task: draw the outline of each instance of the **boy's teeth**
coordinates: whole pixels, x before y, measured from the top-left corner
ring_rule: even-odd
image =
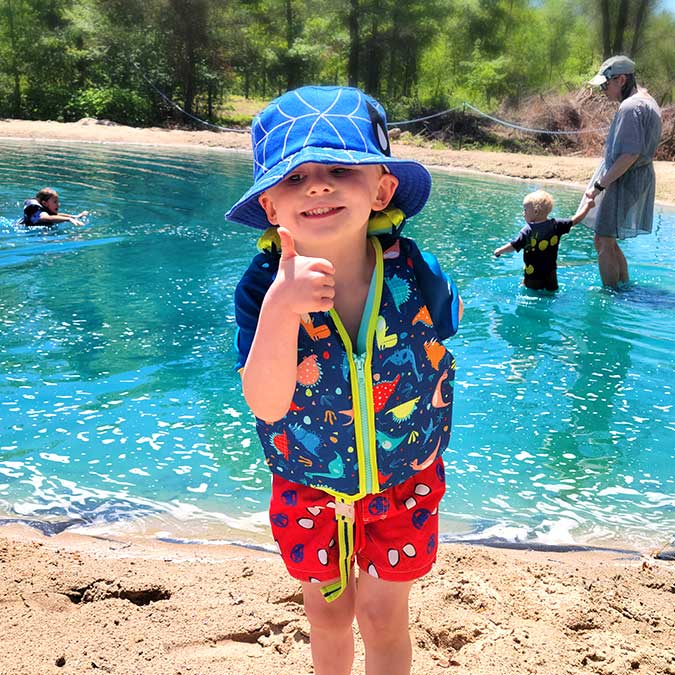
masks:
[[[329,212],[333,210],[334,209],[326,207],[324,208],[320,208],[309,210],[305,212],[308,215],[321,215]]]

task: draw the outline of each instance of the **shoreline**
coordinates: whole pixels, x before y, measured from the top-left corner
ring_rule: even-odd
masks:
[[[438,149],[426,146],[392,142],[393,155],[400,157],[417,160],[431,168],[449,172],[537,182],[548,185],[566,185],[584,189],[601,159],[594,157],[535,155],[469,150]],[[250,153],[250,133],[246,131],[242,133],[130,127],[87,118],[76,122],[65,123],[55,122],[0,119],[0,138],[26,142],[73,142],[178,147],[202,147]],[[675,207],[675,163],[660,161],[654,163],[657,176],[656,197],[658,206]]]

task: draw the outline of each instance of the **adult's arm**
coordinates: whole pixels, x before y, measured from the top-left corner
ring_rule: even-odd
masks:
[[[636,162],[640,155],[625,153],[620,155],[604,175],[599,178],[597,182],[605,189],[628,171],[632,165]],[[590,199],[594,199],[601,191],[594,186],[586,192],[586,196]]]

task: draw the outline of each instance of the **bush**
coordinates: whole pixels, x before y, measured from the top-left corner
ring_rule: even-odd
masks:
[[[133,125],[147,125],[156,122],[156,114],[152,102],[148,99],[131,90],[115,86],[100,88],[90,88],[79,91],[71,100],[67,107],[67,114],[70,119],[79,119],[85,117],[91,117],[99,119],[108,119],[122,124]]]

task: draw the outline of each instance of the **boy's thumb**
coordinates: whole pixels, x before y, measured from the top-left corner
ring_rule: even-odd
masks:
[[[295,248],[294,241],[290,231],[283,227],[279,227],[278,230],[281,246],[281,260],[289,260],[297,255]]]

